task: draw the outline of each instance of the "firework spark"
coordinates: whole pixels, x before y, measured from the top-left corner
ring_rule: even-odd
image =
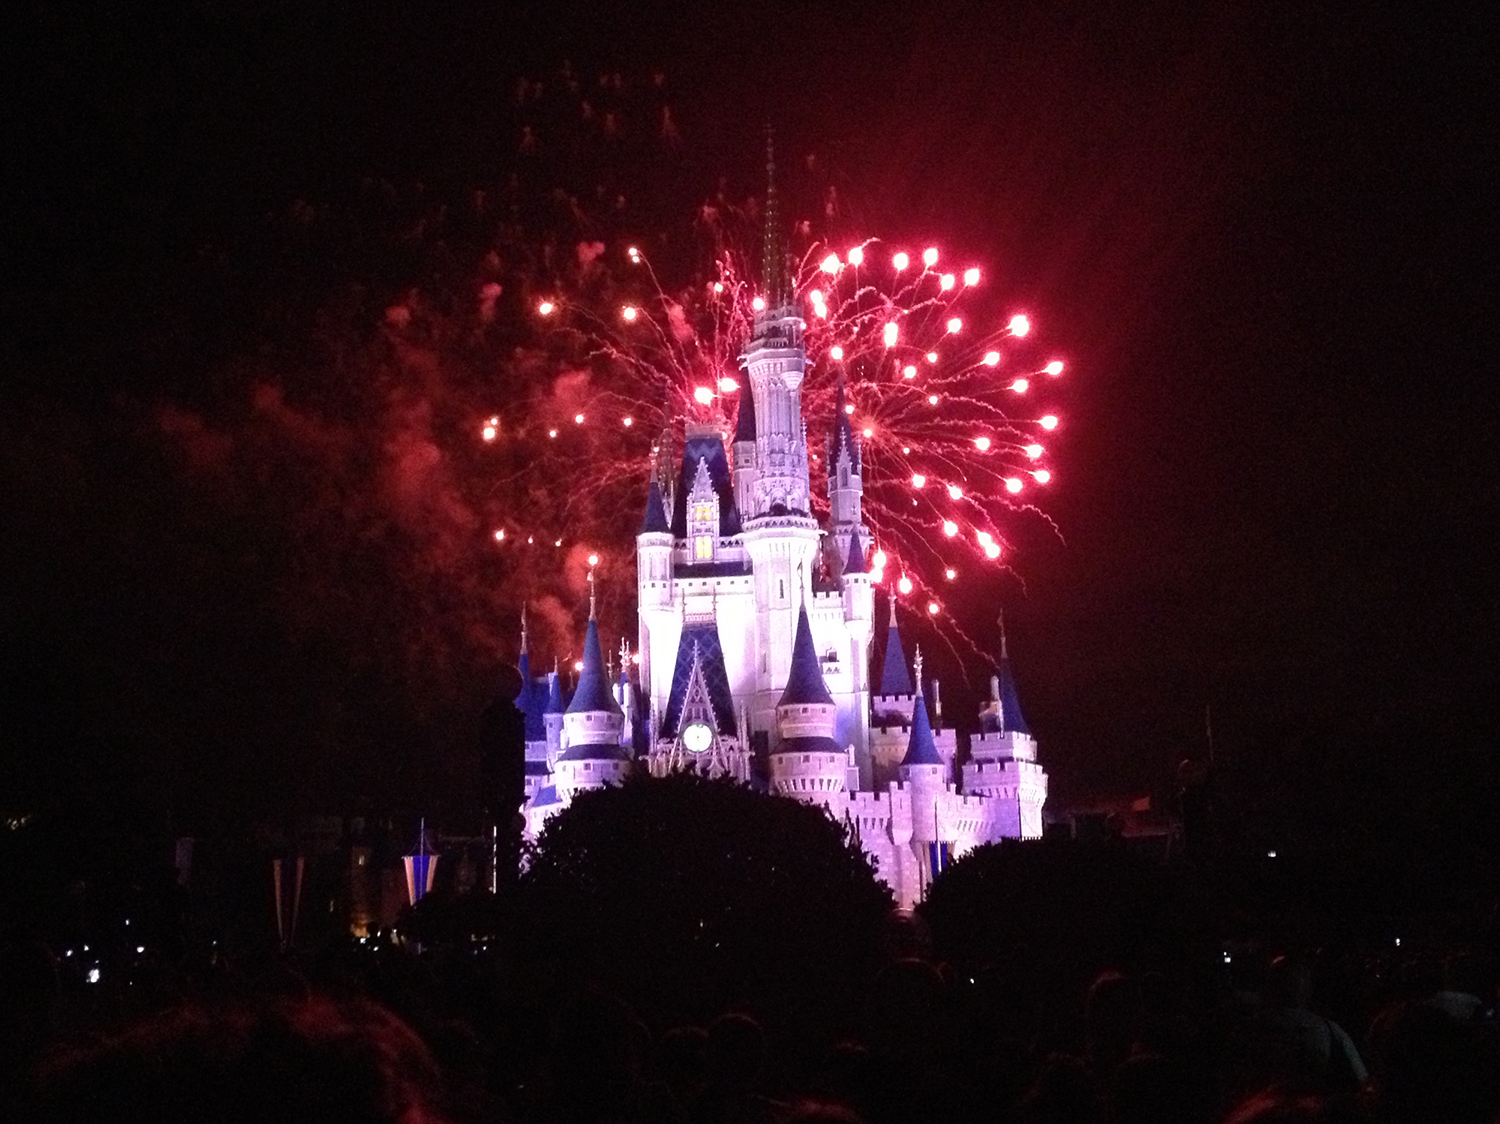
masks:
[[[986,289],[977,264],[939,273],[940,249],[884,247],[872,238],[851,248],[812,244],[802,251],[793,296],[807,324],[808,377],[802,391],[816,506],[826,467],[821,436],[831,429],[836,384],[843,378],[851,426],[863,436],[864,511],[879,550],[871,572],[882,583],[888,571],[899,576],[898,593],[927,592],[932,615],[943,613],[935,588],[980,565],[1009,565],[1008,528],[1023,511],[1038,511],[1034,495],[1054,480],[1049,447],[1038,438],[1059,428],[1059,415],[1040,409],[1035,396],[1055,385],[1065,363],[1041,350],[1039,324]],[[594,259],[599,269],[615,265],[610,285],[579,285],[534,304],[534,328],[556,358],[588,372],[586,402],[571,400],[530,425],[544,427],[551,441],[528,442],[524,474],[535,480],[567,480],[574,493],[634,515],[652,471],[671,477],[669,436],[662,432],[676,418],[719,426],[729,447],[741,386],[739,357],[763,301],[740,254],[721,253],[709,278],[676,290],[662,285],[647,254],[634,244]],[[606,556],[630,557],[632,529],[569,525],[567,499],[548,527],[563,527],[563,537],[609,543]],[[494,415],[478,420],[476,433],[493,443]],[[576,431],[580,439],[558,441],[559,428]]]

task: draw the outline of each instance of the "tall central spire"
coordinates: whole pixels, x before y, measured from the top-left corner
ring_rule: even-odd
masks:
[[[773,131],[767,125],[767,190],[764,212],[763,260],[762,265],[767,310],[784,307],[789,301],[789,283],[786,270],[785,247],[781,225],[775,179],[774,146]]]

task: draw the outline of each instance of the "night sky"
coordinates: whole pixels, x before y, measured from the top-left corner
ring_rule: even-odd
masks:
[[[306,443],[360,451],[360,410],[335,409],[326,352],[304,346],[338,292],[398,292],[418,279],[398,253],[360,252],[360,227],[317,247],[268,237],[268,216],[354,196],[370,181],[455,202],[518,168],[516,79],[619,72],[634,87],[662,72],[683,145],[670,168],[622,156],[639,222],[668,227],[717,190],[760,191],[762,128],[772,120],[788,164],[837,187],[844,229],[960,244],[1059,341],[1069,363],[1069,394],[1048,517],[1017,525],[1014,574],[975,591],[958,614],[979,631],[1003,600],[1026,711],[1061,799],[1166,786],[1179,759],[1204,750],[1204,706],[1211,703],[1216,752],[1233,761],[1309,752],[1344,769],[1493,748],[1498,594],[1489,538],[1497,504],[1494,320],[1491,69],[1478,21],[1457,12],[1336,18],[1298,4],[1080,3],[1036,4],[755,4],[729,13],[678,5],[600,19],[580,5],[435,15],[426,5],[190,4],[146,18],[116,6],[28,6],[5,17],[9,87],[3,220],[0,617],[6,639],[0,707],[0,804],[21,811],[121,777],[203,820],[236,809],[469,806],[477,719],[513,646],[514,607],[487,564],[438,534],[421,555],[366,543],[358,472],[327,482],[333,454],[286,455],[263,420],[329,423]],[[229,433],[244,471],[229,489],[203,487],[192,457]],[[335,566],[328,523],[354,526]],[[817,206],[789,172],[790,209]],[[968,701],[954,676],[950,717]]]

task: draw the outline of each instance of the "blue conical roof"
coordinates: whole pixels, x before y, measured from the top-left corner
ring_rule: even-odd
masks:
[[[567,708],[567,713],[576,713],[606,711],[616,714],[623,714],[610,688],[609,680],[605,670],[596,620],[591,617],[588,623],[583,658],[583,665],[578,686]]]
[[[1003,653],[999,665],[1000,710],[1001,732],[1014,732],[1030,735],[1030,731],[1022,713],[1009,656]]]
[[[739,399],[735,434],[734,439],[735,443],[747,442],[752,444],[756,439],[756,424],[753,395],[749,385],[742,387]]]
[[[864,574],[868,572],[865,564],[864,551],[861,545],[859,533],[857,531],[851,535],[848,554],[843,570],[844,574]]]
[[[901,765],[940,765],[945,764],[936,749],[924,699],[920,695],[916,698],[913,712],[909,744]]]
[[[561,677],[555,668],[549,677],[549,684],[548,695],[544,714],[560,714],[565,712],[562,693]]]
[[[523,651],[520,656],[519,665],[522,681],[522,686],[515,700],[515,705],[523,714],[526,741],[539,741],[545,738],[545,730],[542,718],[545,701],[543,693],[533,679],[530,671],[529,654]]]
[[[658,533],[670,533],[670,527],[666,517],[664,501],[659,483],[654,477],[650,482],[646,506],[639,534]]]
[[[788,680],[778,705],[809,704],[833,705],[833,701],[828,691],[813,642],[805,604],[800,609]]]
[[[896,621],[895,600],[892,596],[890,604],[890,617],[879,694],[890,696],[913,694],[913,686]]]

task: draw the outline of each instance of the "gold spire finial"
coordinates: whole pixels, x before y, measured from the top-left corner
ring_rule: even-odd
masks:
[[[521,637],[520,642],[520,653],[525,656],[529,651],[528,634],[527,611],[526,603],[524,601],[521,607],[520,622]]]
[[[919,643],[915,647],[914,661],[915,693],[918,697],[923,694],[922,687],[922,675],[923,659]]]
[[[596,621],[596,594],[595,571],[591,567],[587,575],[587,580],[589,584],[589,621]]]

